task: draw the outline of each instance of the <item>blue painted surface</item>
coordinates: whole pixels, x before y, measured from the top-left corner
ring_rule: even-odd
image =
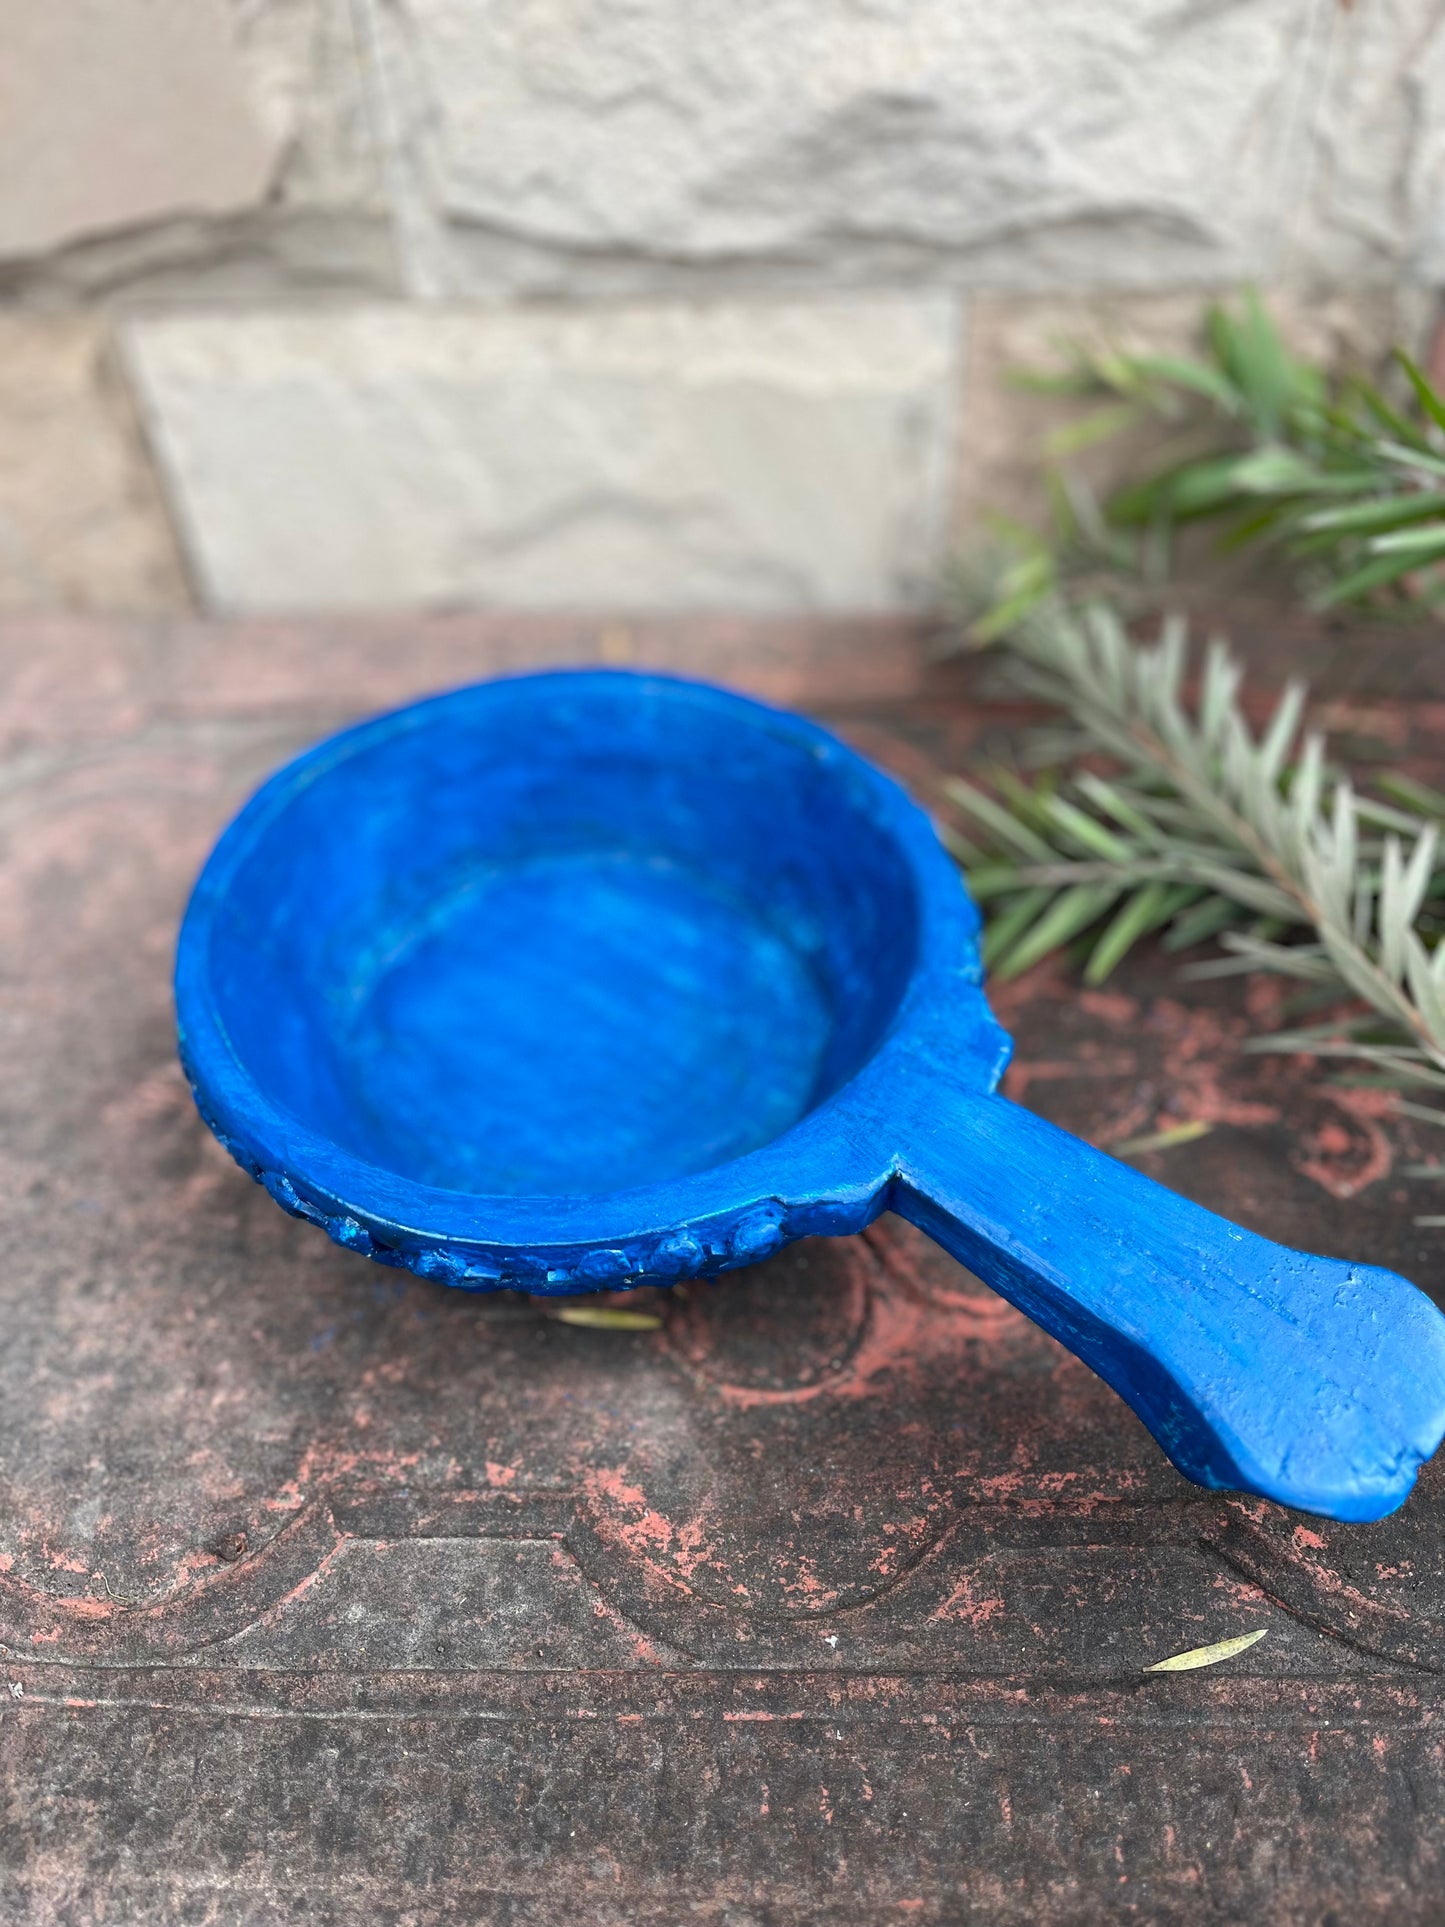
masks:
[[[1127,1399],[1186,1476],[1344,1519],[1374,1519],[1396,1508],[1445,1431],[1445,1320],[1414,1286],[1386,1271],[1285,1251],[1185,1201],[994,1094],[1010,1048],[981,995],[976,912],[926,819],[891,781],[814,725],[710,687],[624,672],[562,672],[479,685],[373,720],[318,746],[268,782],[224,834],[198,882],[181,933],[175,978],[182,1057],[206,1121],[277,1202],[354,1250],[466,1288],[566,1293],[713,1273],[762,1258],[791,1237],[858,1230],[886,1207],[903,1212],[1069,1347]]]
[[[716,894],[676,862],[627,854],[554,858],[502,869],[461,891],[398,948],[359,1005],[340,1047],[350,1111],[369,1154],[407,1176],[446,1188],[514,1195],[592,1195],[702,1170],[772,1141],[810,1106],[831,1030],[824,985],[788,937],[734,899]]]

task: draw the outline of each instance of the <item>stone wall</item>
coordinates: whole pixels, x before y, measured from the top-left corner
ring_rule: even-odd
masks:
[[[1367,356],[1393,337],[1424,341],[1445,267],[1445,2],[1436,0],[597,0],[0,0],[0,605],[247,611],[426,606],[897,610],[925,598],[940,556],[987,502],[1026,499],[1036,417],[1001,385],[1005,367],[1084,327],[1186,340],[1205,292],[1257,280],[1313,343]]]

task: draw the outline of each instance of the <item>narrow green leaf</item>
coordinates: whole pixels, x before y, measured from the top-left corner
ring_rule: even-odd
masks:
[[[1304,492],[1310,496],[1357,498],[1362,492],[1369,493],[1379,489],[1381,481],[1378,464],[1374,459],[1372,450],[1372,460],[1345,467],[1313,467],[1308,490]]]
[[[1000,955],[994,967],[996,975],[1004,980],[1019,975],[1053,951],[1061,947],[1099,918],[1120,894],[1117,884],[1075,884],[1063,890],[1035,924],[1005,953]]]
[[[1081,419],[1056,430],[1048,436],[1046,446],[1049,454],[1057,458],[1066,458],[1081,453],[1101,442],[1115,437],[1141,419],[1138,405],[1132,401],[1125,401],[1096,411]]]
[[[1006,370],[1003,379],[1008,387],[1024,392],[1079,399],[1097,397],[1101,391],[1099,382],[1091,369],[1076,360],[1073,365],[1061,369],[1043,370],[1015,367]]]
[[[1001,801],[1012,809],[1018,819],[1047,840],[1051,826],[1050,815],[1052,800],[1057,791],[1060,773],[1053,770],[1043,770],[1032,783],[1027,782],[1014,770],[1006,766],[998,766],[991,773]]]
[[[1419,566],[1445,552],[1445,527],[1426,526],[1404,528],[1371,537],[1366,545],[1368,553],[1373,555],[1408,554],[1412,557],[1414,566]]]
[[[1319,945],[1282,945],[1262,942],[1236,930],[1221,933],[1221,944],[1232,953],[1230,960],[1188,966],[1182,974],[1201,980],[1211,976],[1233,974],[1237,970],[1268,970],[1275,974],[1316,982],[1337,981],[1338,975],[1334,962]]]
[[[1421,817],[1445,819],[1445,793],[1399,771],[1385,771],[1374,778],[1376,786]]]
[[[986,645],[1003,639],[1019,627],[1044,599],[1045,590],[1020,592],[1008,600],[993,606],[969,626],[968,635],[976,645]]]
[[[1036,886],[1022,892],[987,923],[981,951],[983,963],[992,970],[1017,937],[1033,923],[1057,893],[1052,887]]]
[[[1445,1047],[1445,998],[1441,997],[1440,986],[1429,968],[1429,955],[1412,930],[1403,933],[1405,971],[1411,996],[1422,1020],[1429,1041],[1440,1047]]]
[[[1109,782],[1092,771],[1082,771],[1077,780],[1079,790],[1102,811],[1112,817],[1120,826],[1145,842],[1153,843],[1158,841],[1157,828],[1136,804],[1115,784]]]
[[[1229,853],[1225,852],[1211,859],[1181,853],[1171,859],[1170,867],[1175,879],[1200,884],[1222,896],[1227,896],[1241,909],[1268,916],[1279,916],[1292,923],[1300,918],[1299,906],[1278,885],[1231,865]]]
[[[1419,834],[1424,826],[1418,813],[1408,813],[1369,796],[1356,796],[1356,811],[1361,821],[1380,828],[1393,830],[1414,840]]]
[[[1238,922],[1241,915],[1239,908],[1231,902],[1198,885],[1178,886],[1176,905],[1172,909],[1161,939],[1161,949],[1173,953],[1201,941],[1225,927]],[[1200,927],[1198,936],[1192,933],[1189,920],[1191,916]]]
[[[1404,1088],[1445,1089],[1445,1071],[1437,1071],[1427,1064],[1408,1055],[1410,1047],[1403,1043],[1394,1048],[1368,1045],[1343,1034],[1337,1041],[1301,1043],[1288,1032],[1269,1033],[1268,1048],[1297,1050],[1322,1058],[1343,1058],[1380,1065],[1382,1070],[1372,1073],[1358,1073],[1331,1079],[1332,1084],[1345,1088],[1389,1089],[1397,1092]],[[1265,1048],[1266,1039],[1249,1039],[1243,1047],[1252,1051]]]
[[[1388,441],[1377,444],[1372,452],[1376,460],[1385,460],[1410,473],[1423,475],[1429,478],[1445,477],[1445,457],[1427,452],[1419,447]]]
[[[1387,941],[1386,918],[1398,920],[1401,925],[1414,927],[1433,874],[1438,837],[1433,825],[1420,835],[1400,878],[1398,899],[1386,906],[1384,885],[1382,880],[1379,917],[1382,945]],[[1390,837],[1386,844],[1387,849],[1396,841]]]
[[[1127,863],[1135,853],[1119,837],[1064,798],[1056,795],[1049,802],[1049,814],[1056,826],[1069,834],[1085,849],[1114,863]]]
[[[940,841],[965,871],[972,873],[985,865],[986,859],[982,850],[960,831],[946,821],[935,821],[933,826]]]
[[[1262,780],[1271,785],[1276,783],[1287,755],[1297,735],[1305,701],[1305,686],[1293,677],[1286,686],[1259,747],[1258,760]]]
[[[1109,526],[1105,511],[1087,477],[1079,470],[1054,471],[1049,483],[1056,521],[1071,533],[1087,560],[1105,562],[1113,566],[1128,568],[1134,566],[1130,542]]]
[[[1327,607],[1360,599],[1372,592],[1396,582],[1420,565],[1413,556],[1395,554],[1374,559],[1333,582],[1319,597],[1320,605]]]
[[[1445,518],[1445,495],[1415,492],[1408,494],[1393,494],[1371,501],[1310,511],[1299,524],[1304,531],[1330,533],[1366,533],[1391,530],[1403,524]]]
[[[1276,434],[1301,386],[1298,372],[1256,292],[1247,292],[1236,315],[1218,307],[1209,318],[1209,332],[1217,357],[1242,392],[1249,417],[1266,436]]]
[[[1104,982],[1138,940],[1165,920],[1171,913],[1176,893],[1166,883],[1156,882],[1144,886],[1125,902],[1092,949],[1084,974],[1086,983],[1094,985]]]
[[[1048,553],[1048,541],[1028,523],[996,509],[985,511],[983,519],[989,533],[1009,547],[1028,552]]]
[[[1138,393],[1141,385],[1138,359],[1116,347],[1105,344],[1083,350],[1087,363],[1098,384],[1109,391],[1133,395]]]
[[[1213,403],[1229,416],[1238,415],[1242,405],[1242,398],[1236,386],[1216,368],[1206,363],[1162,354],[1144,354],[1135,358],[1136,366],[1147,375],[1182,387]]]
[[[970,894],[981,904],[992,902],[1000,898],[1014,895],[1029,885],[1025,867],[1013,862],[990,862],[986,860],[965,870],[967,886]],[[1027,870],[1030,874],[1036,866],[1027,866]]]
[[[1419,428],[1394,409],[1376,386],[1356,378],[1347,384],[1343,398],[1345,405],[1340,414],[1341,428],[1356,435],[1369,436],[1368,425],[1356,423],[1347,412],[1350,403],[1367,410],[1397,440],[1411,446],[1426,447]]]
[[[1137,524],[1165,517],[1182,520],[1210,513],[1238,500],[1243,493],[1236,472],[1243,457],[1236,455],[1202,458],[1162,472],[1130,488],[1123,488],[1110,498],[1108,509],[1111,521]]]
[[[1277,535],[1282,524],[1286,523],[1290,510],[1288,502],[1268,501],[1261,507],[1254,501],[1246,512],[1236,517],[1219,535],[1217,546],[1222,554],[1232,554],[1260,539]]]
[[[1445,430],[1445,402],[1439,397],[1421,369],[1403,349],[1396,349],[1395,358],[1407,376],[1421,409],[1437,429]]]
[[[1030,861],[1047,861],[1054,854],[1046,841],[986,793],[960,778],[947,778],[943,785],[944,792],[952,801],[992,832],[1003,845]]]
[[[1306,492],[1321,485],[1319,470],[1297,451],[1278,445],[1268,445],[1235,460],[1232,472],[1233,485],[1236,490],[1251,495],[1279,495]]]

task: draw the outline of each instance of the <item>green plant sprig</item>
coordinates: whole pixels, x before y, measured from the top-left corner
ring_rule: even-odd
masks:
[[[1167,948],[1183,949],[1215,937],[1227,954],[1205,970],[1264,970],[1298,979],[1329,1001],[1358,1000],[1359,1013],[1259,1039],[1257,1047],[1353,1058],[1368,1066],[1371,1081],[1445,1089],[1445,874],[1436,862],[1445,797],[1397,780],[1394,801],[1359,796],[1347,778],[1328,769],[1323,738],[1302,728],[1305,689],[1291,684],[1260,734],[1250,729],[1239,702],[1241,672],[1220,643],[1208,648],[1195,702],[1185,701],[1186,632],[1176,619],[1166,622],[1157,645],[1135,644],[1116,613],[1101,604],[1078,610],[1052,599],[1009,628],[1003,646],[1025,691],[1065,711],[1087,744],[1110,761],[1109,776],[1088,769],[1029,781],[1000,771],[994,796],[969,781],[949,780],[946,794],[968,820],[968,833],[944,830],[990,916],[983,954],[995,976],[1013,976],[1064,945],[1081,945],[1087,981],[1102,982],[1143,936],[1159,931]]]
[[[1049,527],[1042,531],[999,518],[992,526],[1003,560],[991,605],[975,615],[974,635],[992,640],[1048,596],[1091,582],[1156,585],[1166,577],[1178,530],[1199,521],[1218,524],[1224,549],[1269,544],[1300,568],[1316,604],[1416,609],[1438,605],[1445,592],[1445,401],[1403,350],[1394,356],[1403,390],[1398,406],[1383,386],[1355,374],[1337,382],[1289,350],[1256,294],[1249,293],[1234,310],[1216,305],[1207,316],[1204,353],[1198,358],[1076,347],[1062,372],[1019,376],[1020,386],[1103,405],[1050,439]],[[1100,499],[1071,461],[1080,453],[1145,423],[1157,448],[1150,473]]]

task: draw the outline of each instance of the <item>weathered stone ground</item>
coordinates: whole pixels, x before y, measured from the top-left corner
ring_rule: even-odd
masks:
[[[568,1328],[522,1297],[469,1297],[368,1265],[284,1216],[230,1164],[197,1120],[174,1061],[167,968],[185,888],[222,821],[266,769],[348,716],[507,661],[499,627],[460,621],[389,630],[13,624],[0,633],[0,1026],[0,1223],[0,1917],[20,1924],[457,1922],[870,1927],[881,1921],[1438,1922],[1445,1851],[1445,1484],[1436,1465],[1394,1520],[1349,1528],[1195,1490],[1174,1475],[1130,1413],[1088,1372],[905,1225],[886,1219],[859,1240],[808,1243],[723,1282],[651,1295],[661,1327],[632,1335]],[[1299,1060],[1245,1053],[1248,1038],[1282,1018],[1276,985],[1182,984],[1169,961],[1143,954],[1099,993],[1045,968],[996,999],[1019,1044],[1013,1094],[1105,1145],[1192,1120],[1208,1134],[1142,1160],[1161,1179],[1281,1240],[1392,1265],[1445,1297],[1444,1207],[1404,1166],[1434,1153],[1433,1135]],[[810,704],[929,797],[941,769],[978,766],[1018,715],[976,702],[952,670],[919,684],[885,633],[834,636],[812,659],[738,624],[645,632],[640,647]],[[1336,697],[1331,717],[1358,759],[1388,753],[1439,776],[1445,731],[1429,638],[1392,656],[1413,700]],[[1149,1677],[1142,1668],[1176,1650],[1262,1627],[1265,1640],[1217,1671]],[[549,646],[578,655],[620,646],[565,624]]]

